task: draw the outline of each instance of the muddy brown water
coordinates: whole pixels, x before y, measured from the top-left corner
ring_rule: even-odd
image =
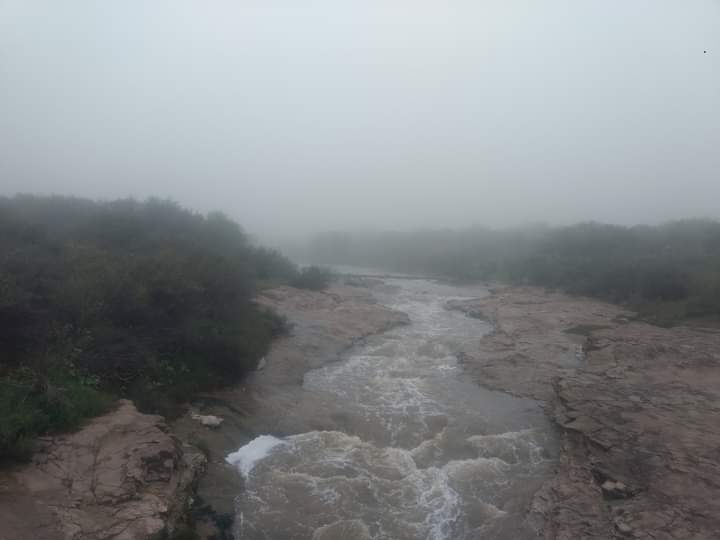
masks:
[[[347,412],[342,431],[312,431],[282,438],[264,434],[227,457],[244,477],[245,487],[237,498],[236,536],[245,539],[375,539],[379,540],[514,539],[533,538],[533,529],[524,519],[533,493],[552,470],[557,450],[555,435],[537,402],[485,389],[464,375],[455,355],[459,348],[493,330],[487,323],[445,308],[448,300],[486,296],[487,290],[481,287],[457,287],[426,280],[385,278],[373,291],[379,302],[409,315],[411,323],[376,336],[346,353],[339,361],[305,374],[304,389],[332,396],[336,410]]]

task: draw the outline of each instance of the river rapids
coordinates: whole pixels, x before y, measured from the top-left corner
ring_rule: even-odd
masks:
[[[329,393],[351,419],[343,431],[312,431],[278,439],[270,435],[260,436],[228,457],[244,477],[245,487],[237,500],[236,536],[243,539],[383,540],[512,539],[532,538],[532,526],[523,520],[533,494],[552,469],[556,453],[556,439],[537,402],[485,389],[464,375],[457,358],[459,350],[493,330],[488,323],[445,308],[449,300],[483,296],[488,293],[483,287],[457,287],[426,280],[388,278],[373,292],[380,303],[408,314],[411,323],[371,338],[347,352],[339,361],[306,373],[304,380],[305,391]]]

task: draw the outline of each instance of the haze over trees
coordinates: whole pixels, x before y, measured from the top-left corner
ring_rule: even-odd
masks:
[[[656,322],[666,324],[679,319],[720,316],[720,223],[710,220],[685,220],[654,226],[627,227],[594,223],[585,223],[564,227],[540,226],[502,230],[476,229],[364,234],[358,233],[327,233],[316,236],[310,244],[309,257],[316,262],[354,265],[445,277],[462,280],[498,280],[516,284],[538,285],[630,305]]]
[[[134,397],[145,410],[165,411],[179,398],[240,377],[253,367],[283,323],[252,304],[256,290],[282,283],[320,290],[330,278],[323,269],[298,268],[280,253],[256,246],[234,221],[208,210],[219,208],[264,241],[286,246],[326,230],[427,230],[368,235],[328,234],[314,242],[315,260],[433,274],[458,279],[496,279],[547,286],[633,305],[660,322],[719,315],[717,223],[696,220],[653,227],[619,227],[591,224],[560,228],[462,229],[476,222],[505,228],[533,220],[565,225],[584,220],[655,224],[688,216],[719,217],[720,77],[720,10],[717,2],[568,2],[563,0],[458,2],[177,2],[44,2],[4,0],[0,9],[0,394],[0,456],[21,448],[37,432],[69,425],[105,407],[104,393]],[[129,195],[142,200],[159,193],[206,214],[198,214],[160,200],[97,203],[75,198],[12,197],[21,191],[114,200]]]
[[[171,202],[158,200],[99,203],[73,198],[20,196],[0,199],[0,423],[0,458],[26,454],[34,435],[48,430],[71,427],[84,417],[104,411],[113,396],[130,396],[145,410],[168,413],[176,401],[186,400],[198,391],[237,381],[257,364],[273,337],[284,331],[283,320],[252,303],[258,287],[288,283],[318,289],[328,285],[328,272],[315,268],[301,270],[280,253],[254,245],[238,225],[220,213],[202,215],[185,210]]]
[[[141,199],[160,194],[199,211],[222,210],[267,244],[327,230],[396,230],[460,228],[479,223],[497,228],[539,221],[565,225],[587,220],[628,225],[706,216],[720,219],[720,106],[720,10],[717,0],[628,2],[619,0],[589,2],[500,0],[428,2],[249,1],[187,2],[58,2],[30,0],[3,0],[0,21],[0,179],[0,194],[53,193],[111,200],[131,195]]]

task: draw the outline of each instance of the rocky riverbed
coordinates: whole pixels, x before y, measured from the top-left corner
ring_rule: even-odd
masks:
[[[607,539],[702,540],[717,538],[720,527],[720,428],[720,332],[713,329],[678,327],[666,330],[635,320],[633,314],[613,305],[534,289],[500,287],[487,297],[451,300],[446,306],[492,324],[493,332],[465,340],[454,352],[464,373],[482,387],[540,401],[559,431],[560,447],[556,473],[539,489],[525,511],[526,521],[546,540]],[[356,419],[339,405],[331,389],[303,388],[306,373],[336,361],[350,348],[379,333],[409,322],[405,314],[379,304],[372,292],[387,286],[380,281],[366,280],[320,293],[284,288],[267,291],[257,300],[285,315],[293,326],[291,333],[277,341],[259,370],[241,385],[205,396],[168,428],[162,418],[138,413],[130,402],[122,402],[116,411],[92,421],[77,433],[43,439],[32,463],[0,474],[0,540],[149,539],[167,524],[173,525],[191,507],[202,538],[228,533],[237,495],[245,488],[242,476],[224,458],[259,435],[270,433],[278,437],[329,429],[344,430]],[[324,531],[322,538],[341,538],[343,534],[367,535],[367,528],[351,520]],[[222,419],[221,424],[201,422],[208,415]]]
[[[501,288],[488,298],[454,303],[452,307],[491,321],[496,331],[462,353],[464,367],[480,383],[515,394],[542,398],[562,433],[562,448],[557,475],[535,496],[533,516],[543,523],[543,538],[562,540],[627,538],[667,540],[720,538],[720,332],[714,329],[679,327],[665,330],[633,319],[633,314],[600,302],[550,293],[531,288]]]

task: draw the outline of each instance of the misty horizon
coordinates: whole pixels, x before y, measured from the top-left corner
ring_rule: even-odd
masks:
[[[321,1],[297,7],[274,2],[219,3],[211,8],[184,2],[148,4],[137,2],[101,6],[82,2],[0,2],[1,99],[0,194],[57,194],[101,199],[161,197],[198,211],[222,210],[255,237],[272,242],[327,231],[379,231],[483,227],[503,228],[541,222],[559,226],[587,220],[628,225],[720,216],[720,152],[720,5],[713,1],[578,4],[555,0],[542,2],[356,4]]]
[[[412,0],[213,0],[123,0],[0,0],[0,540],[76,539],[175,540],[501,540],[645,538],[706,539],[720,532],[720,47],[720,0]]]

